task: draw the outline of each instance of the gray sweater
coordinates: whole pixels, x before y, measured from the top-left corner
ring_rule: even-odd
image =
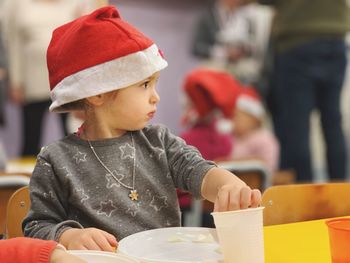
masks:
[[[32,176],[30,184],[31,208],[23,223],[25,236],[58,240],[63,231],[70,227],[80,228],[95,227],[106,231],[116,236],[118,240],[129,235],[143,230],[180,225],[180,215],[176,192],[176,187],[189,191],[196,197],[201,197],[201,183],[206,172],[213,167],[214,163],[204,160],[196,149],[188,145],[180,138],[171,134],[168,129],[163,126],[148,126],[142,130],[132,132],[134,146],[129,132],[120,137],[91,142],[98,156],[120,182],[128,186],[132,186],[132,174],[134,161],[136,157],[135,174],[135,188],[139,194],[138,201],[132,201],[128,196],[130,191],[111,176],[94,155],[87,142],[73,134],[42,149],[38,156],[37,163]]]

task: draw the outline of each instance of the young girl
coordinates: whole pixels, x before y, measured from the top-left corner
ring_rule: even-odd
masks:
[[[232,152],[232,159],[237,160],[254,160],[254,159],[262,161],[271,175],[278,170],[279,150],[279,145],[277,140],[271,131],[264,127],[265,111],[263,104],[254,89],[250,88],[246,88],[239,96],[236,103],[232,120],[233,128],[233,134],[235,145]],[[269,185],[271,178],[267,178]]]
[[[110,251],[117,245],[117,241],[133,233],[149,229],[180,225],[180,216],[175,187],[191,192],[197,198],[204,198],[215,203],[215,211],[224,211],[258,206],[261,198],[259,190],[252,190],[242,181],[227,171],[216,167],[214,163],[204,160],[195,148],[186,145],[183,140],[171,134],[165,126],[147,126],[148,121],[155,115],[160,97],[155,89],[160,72],[167,64],[156,45],[148,38],[136,29],[120,18],[118,11],[112,6],[96,10],[91,14],[64,25],[54,31],[47,55],[52,101],[51,110],[61,112],[75,110],[85,110],[85,121],[79,132],[43,148],[38,157],[36,166],[30,183],[32,205],[29,213],[23,223],[25,235],[40,238],[57,240],[69,249],[86,249]]]

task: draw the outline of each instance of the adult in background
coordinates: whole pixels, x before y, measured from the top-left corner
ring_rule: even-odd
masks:
[[[321,116],[321,123],[325,140],[328,169],[328,173],[331,180],[343,180],[346,175],[346,146],[342,126],[342,115],[340,109],[340,99],[344,78],[347,60],[346,53],[345,35],[350,28],[350,11],[346,0],[337,0],[333,1],[325,0],[312,1],[298,0],[259,0],[260,3],[275,7],[275,17],[272,29],[272,39],[275,55],[273,81],[271,93],[271,107],[276,134],[281,144],[281,155],[280,168],[284,170],[292,169],[296,171],[298,181],[313,181],[313,176],[310,152],[310,114],[315,109],[319,109]]]
[[[5,0],[3,6],[3,23],[5,46],[8,55],[9,73],[9,96],[12,102],[20,106],[22,110],[22,117],[23,121],[22,130],[22,140],[23,146],[21,152],[21,156],[30,156],[35,155],[39,152],[42,127],[44,116],[50,104],[50,98],[47,92],[49,85],[48,74],[46,66],[46,50],[49,44],[53,29],[62,24],[68,22],[78,16],[87,11],[86,1],[74,0]],[[66,120],[67,114],[60,115],[64,132],[66,135]]]
[[[192,46],[192,51],[193,55],[203,60],[204,65],[217,69],[225,70],[229,72],[242,83],[257,86],[261,76],[261,72],[265,57],[270,28],[270,24],[272,12],[269,8],[254,4],[243,5],[242,0],[216,0],[199,18],[198,22],[195,28]]]

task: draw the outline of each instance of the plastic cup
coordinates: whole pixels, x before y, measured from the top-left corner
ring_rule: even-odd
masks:
[[[240,210],[224,212],[216,212],[210,213],[213,215],[220,246],[224,256],[224,263],[264,263],[264,247],[263,224],[263,207],[259,207],[257,208],[252,208]]]
[[[326,225],[328,226],[329,239],[330,243],[330,248],[332,260],[333,263],[349,263],[350,261],[350,218],[340,218],[338,219],[331,219],[326,221]]]

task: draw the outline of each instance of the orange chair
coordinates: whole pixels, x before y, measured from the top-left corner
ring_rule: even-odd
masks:
[[[9,173],[1,172],[0,175],[0,235],[5,235],[5,225],[6,213],[7,205],[8,201],[13,193],[18,189],[21,187],[29,185],[30,175],[31,174],[23,173],[20,174],[16,173]]]
[[[13,194],[8,202],[7,208],[6,219],[6,238],[10,238],[19,237],[23,236],[22,227],[22,222],[24,218],[27,214],[29,210],[31,202],[30,203],[29,186],[24,186],[13,193]]]
[[[283,185],[273,186],[269,188],[263,193],[262,200],[262,206],[264,206],[264,225],[272,225],[327,218],[341,216],[346,216],[350,215],[350,183],[326,183],[322,184],[303,184]]]

